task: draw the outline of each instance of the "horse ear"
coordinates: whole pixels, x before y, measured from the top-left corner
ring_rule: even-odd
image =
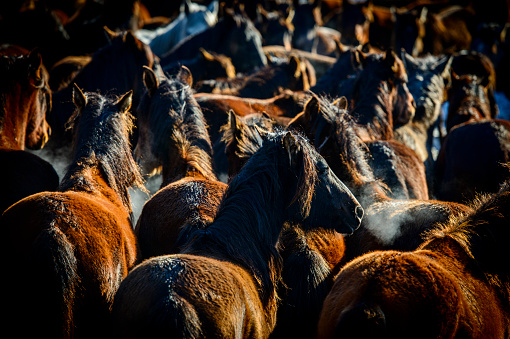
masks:
[[[237,135],[237,133],[240,129],[240,125],[235,112],[231,109],[229,111],[229,125],[231,132],[232,130],[232,135]]]
[[[157,89],[159,86],[159,81],[156,75],[152,69],[146,66],[143,66],[143,80],[146,87],[150,96],[152,97],[155,93]]]
[[[78,86],[76,83],[73,83],[73,101],[76,107],[81,110],[82,109],[86,106],[87,102],[86,96],[85,96],[83,92]]]
[[[342,96],[334,101],[333,104],[336,106],[341,110],[346,110],[348,107],[348,102],[345,96]]]
[[[191,87],[193,83],[193,79],[191,71],[185,66],[183,64],[180,69],[178,75],[178,79],[182,82],[190,86]]]
[[[142,42],[136,38],[132,32],[133,31],[127,31],[123,38],[123,41],[129,45],[134,47],[139,50],[142,50],[143,46],[142,47]]]
[[[320,105],[318,97],[314,94],[312,94],[312,96],[306,103],[304,107],[304,114],[307,121],[315,120],[316,115],[317,117],[320,111]]]
[[[214,60],[214,56],[206,50],[205,49],[201,47],[199,50],[200,52],[200,54],[204,60],[212,61]]]
[[[293,167],[297,162],[297,158],[299,154],[300,148],[300,147],[295,137],[291,132],[287,132],[283,138],[282,141],[283,146],[287,153],[289,158],[289,162]]]
[[[397,57],[392,48],[389,48],[385,53],[384,59],[386,63],[390,66],[392,71],[395,73],[399,70],[398,69]]]
[[[360,50],[357,48],[356,48],[352,50],[351,61],[354,68],[363,67],[364,64],[366,59],[366,55]]]
[[[104,32],[107,39],[110,44],[111,42],[114,38],[118,36],[118,34],[110,29],[106,26],[103,26]]]
[[[132,100],[133,92],[134,91],[130,90],[119,99],[116,104],[117,107],[120,112],[126,112],[130,110],[132,104]]]
[[[31,73],[32,79],[33,81],[32,86],[35,88],[42,88],[44,85],[44,80],[41,74],[41,70],[44,68],[41,55],[37,51],[33,50],[28,54],[29,66],[30,70],[34,70]]]
[[[219,15],[218,14],[219,8],[219,4],[217,0],[213,0],[215,1],[211,1],[207,8],[207,11],[211,13],[215,16]]]
[[[446,85],[449,85],[451,82],[451,73],[452,69],[451,68],[454,57],[451,54],[446,61],[442,62],[440,66],[436,68],[440,73],[442,78],[443,78]]]
[[[293,74],[294,79],[295,78],[299,78],[297,77],[301,76],[301,71],[300,62],[298,58],[294,55],[291,55],[289,61],[289,73]]]

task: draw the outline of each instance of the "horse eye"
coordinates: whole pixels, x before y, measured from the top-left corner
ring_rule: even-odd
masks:
[[[328,171],[329,167],[328,166],[325,162],[321,161],[322,162],[318,162],[317,167],[317,172],[322,175],[323,174],[324,174]]]

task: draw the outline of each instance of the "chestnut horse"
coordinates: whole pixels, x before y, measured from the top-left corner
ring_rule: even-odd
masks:
[[[0,175],[5,178],[0,196],[0,214],[8,207],[19,200],[34,193],[57,189],[59,182],[58,176],[52,165],[35,154],[24,151],[25,147],[34,150],[41,149],[48,140],[51,130],[46,120],[47,110],[51,109],[51,92],[48,85],[49,75],[38,52],[30,52],[18,46],[10,45],[0,47],[0,163],[4,164],[0,167]]]
[[[149,68],[144,68],[144,81],[147,91],[138,108],[140,131],[138,143],[134,151],[135,157],[145,173],[151,174],[162,167],[162,187],[146,202],[134,230],[139,242],[142,258],[178,252],[177,239],[183,227],[202,227],[213,220],[226,187],[224,183],[218,181],[212,167],[212,148],[203,115],[192,94],[192,73],[183,65],[178,74],[172,78],[158,76]]]
[[[188,236],[189,240],[181,253],[156,257],[146,260],[134,269],[123,282],[116,295],[113,309],[114,321],[114,333],[117,337],[172,336],[183,338],[211,337],[267,338],[275,326],[278,297],[276,290],[278,282],[281,278],[281,259],[277,246],[284,223],[291,225],[299,224],[303,229],[326,228],[349,234],[359,226],[363,211],[354,197],[329,169],[325,161],[304,138],[291,132],[275,132],[267,136],[262,145],[228,186],[214,222],[204,229],[193,229]]]
[[[133,118],[128,112],[133,94],[129,92],[117,100],[94,93],[84,93],[76,86],[73,97],[77,108],[71,122],[76,129],[74,146],[75,158],[56,192],[44,192],[32,195],[16,203],[6,210],[0,220],[0,227],[6,239],[10,239],[1,249],[2,255],[18,259],[5,262],[3,268],[12,276],[2,281],[2,287],[10,292],[4,296],[4,304],[10,311],[7,315],[7,325],[23,329],[24,335],[58,338],[74,338],[108,337],[110,309],[114,295],[121,281],[135,264],[137,259],[136,239],[132,230],[130,198],[128,188],[135,185],[141,187],[142,181],[138,168],[132,157],[129,142],[129,133],[133,126]],[[32,326],[26,326],[28,318]]]
[[[387,191],[387,187],[375,177],[374,172],[367,160],[367,154],[364,150],[365,145],[356,133],[356,127],[348,111],[325,99],[314,95],[306,104],[304,110],[289,124],[289,128],[300,128],[305,132],[320,151],[340,180],[344,181],[365,208],[365,214],[360,228],[350,236],[345,237],[346,248],[344,257],[346,261],[371,250],[386,249],[413,250],[421,244],[423,233],[433,227],[438,222],[444,222],[448,217],[469,211],[469,207],[461,204],[432,200],[408,199],[392,199]],[[417,172],[409,175],[417,176]]]
[[[306,337],[312,337],[316,331],[316,326],[322,303],[333,282],[333,278],[338,272],[339,266],[344,254],[344,241],[342,235],[334,231],[322,229],[316,229],[312,231],[306,231],[293,227],[284,227],[279,243],[280,250],[283,260],[282,281],[278,286],[278,294],[281,301],[278,307],[277,323],[270,338]],[[275,121],[263,114],[253,114],[241,117],[230,111],[228,123],[222,127],[223,134],[222,139],[226,145],[225,152],[228,158],[229,177],[233,178],[250,158],[262,145],[267,133],[279,128]]]
[[[507,182],[498,194],[486,197],[474,212],[463,219],[453,218],[442,227],[435,230],[428,236],[426,242],[413,252],[379,251],[364,255],[346,265],[337,277],[334,285],[324,303],[319,324],[318,338],[410,338],[503,338],[509,336],[510,319],[509,312],[509,269],[507,260],[508,248],[506,241],[509,235],[510,188]]]

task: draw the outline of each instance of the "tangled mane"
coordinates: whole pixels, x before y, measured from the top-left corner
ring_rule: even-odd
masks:
[[[185,253],[201,253],[204,248],[208,249],[208,254],[229,259],[252,272],[259,289],[264,304],[276,294],[275,290],[280,278],[282,260],[273,239],[278,238],[285,221],[288,215],[292,218],[305,219],[309,213],[316,183],[318,179],[315,168],[314,151],[305,138],[297,134],[293,134],[299,145],[302,158],[294,169],[283,170],[289,166],[283,143],[284,136],[289,132],[278,130],[266,133],[262,146],[249,160],[238,175],[233,178],[225,194],[215,221],[207,228],[194,230],[190,242],[184,249]],[[292,193],[282,189],[282,185],[289,180],[296,180],[296,191]],[[290,205],[284,206],[285,201]],[[229,230],[223,232],[218,229]]]
[[[212,167],[212,147],[204,117],[200,107],[194,98],[191,87],[179,80],[177,76],[168,76],[160,79],[157,93],[150,99],[145,95],[142,99],[139,110],[149,112],[150,119],[148,123],[153,136],[152,151],[160,160],[162,164],[166,164],[183,162],[190,168],[207,178],[217,179]],[[170,152],[170,148],[174,148],[177,153],[177,158],[169,159],[174,153]]]
[[[89,92],[84,94],[87,100],[87,104],[81,111],[77,109],[69,121],[68,128],[74,129],[75,138],[73,143],[74,155],[74,160],[68,169],[59,188],[60,191],[73,190],[95,191],[94,183],[83,177],[83,171],[87,169],[98,168],[108,185],[120,195],[125,206],[131,211],[131,206],[128,188],[134,186],[143,189],[143,181],[137,165],[132,158],[129,137],[134,126],[133,117],[129,112],[119,112],[116,106],[117,97],[109,97]]]

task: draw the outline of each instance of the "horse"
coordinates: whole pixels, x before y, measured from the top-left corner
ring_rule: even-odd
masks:
[[[264,66],[267,65],[267,59],[262,50],[262,39],[260,34],[249,19],[238,14],[234,14],[227,11],[223,17],[219,19],[215,25],[182,41],[169,51],[160,57],[160,62],[164,70],[167,71],[167,65],[172,64],[181,60],[187,60],[192,59],[198,55],[200,48],[230,57],[237,72],[242,73],[247,73]]]
[[[187,67],[193,75],[193,85],[195,89],[200,82],[213,79],[234,79],[236,76],[236,70],[230,58],[224,55],[206,51],[202,48],[201,48],[198,56],[189,60],[180,60],[172,65],[167,65],[167,73],[174,73],[179,70],[181,66]]]
[[[320,9],[321,1],[312,1],[305,3],[300,3],[300,1],[295,0],[291,3],[293,4],[294,14],[291,22],[294,27],[292,39],[292,47],[296,49],[318,54],[335,57],[337,50],[337,45],[340,41],[341,34],[336,30],[322,25],[321,8]]]
[[[144,69],[144,81],[147,91],[138,108],[140,131],[139,138],[134,154],[144,173],[152,175],[162,167],[162,182],[159,190],[145,203],[135,228],[135,233],[137,237],[142,258],[146,259],[154,256],[179,252],[180,245],[176,240],[184,227],[202,227],[202,223],[211,222],[214,218],[227,184],[218,181],[213,169],[212,158],[212,147],[203,115],[192,94],[192,74],[184,65],[174,78],[157,76],[149,67]]]
[[[3,165],[0,174],[7,179],[4,183],[0,197],[0,214],[8,207],[22,198],[38,192],[57,189],[59,177],[52,165],[35,154],[29,153],[24,149],[38,150],[44,147],[51,133],[51,129],[46,119],[47,112],[51,107],[51,91],[48,84],[49,75],[42,61],[41,55],[36,51],[29,51],[19,46],[8,45],[0,49],[0,159]]]
[[[179,16],[166,25],[153,30],[144,29],[136,30],[133,34],[141,41],[149,46],[154,54],[161,56],[168,52],[180,42],[190,36],[202,32],[216,24],[218,17],[219,4],[217,0],[213,1],[207,6],[196,3],[187,0],[182,3]]]
[[[508,313],[509,276],[506,261],[506,240],[508,233],[509,186],[507,181],[498,193],[480,199],[474,211],[464,218],[452,218],[430,233],[423,244],[413,252],[387,251],[376,251],[357,258],[342,269],[324,303],[319,323],[318,338],[367,338],[380,337],[403,338],[409,337],[430,338],[452,338],[456,337],[477,338],[499,338],[508,336],[510,320]]]
[[[341,182],[332,173],[324,160],[306,140],[298,134],[286,131],[280,131],[268,135],[263,144],[229,184],[216,217],[206,229],[194,229],[187,236],[188,242],[179,254],[159,256],[146,260],[138,266],[126,277],[116,295],[113,308],[115,336],[122,337],[173,335],[183,338],[200,337],[219,337],[268,338],[275,325],[278,299],[276,287],[281,275],[281,258],[276,248],[284,223],[291,225],[298,223],[304,230],[319,228],[333,229],[341,233],[350,233],[359,226],[363,211],[357,201]]]
[[[99,91],[104,94],[110,93],[119,95],[133,89],[133,107],[137,106],[144,89],[142,77],[142,70],[144,65],[153,68],[158,68],[157,60],[149,47],[137,39],[131,31],[117,33],[106,30],[110,37],[110,43],[93,54],[91,59],[76,75],[72,81],[85,91]],[[52,140],[48,146],[54,149],[59,149],[68,144],[72,137],[66,129],[66,124],[73,109],[71,100],[73,87],[69,86],[53,94],[53,108],[49,115],[49,122],[53,132]],[[136,131],[133,138],[136,139]]]
[[[402,50],[402,58],[408,74],[408,87],[410,92],[413,96],[416,106],[415,114],[412,120],[405,124],[394,129],[394,139],[402,143],[415,151],[421,161],[424,162],[428,188],[430,197],[434,196],[435,178],[435,163],[438,151],[434,143],[434,133],[438,132],[442,141],[444,132],[440,125],[442,104],[447,100],[447,89],[451,82],[451,77],[450,72],[453,56],[439,56],[413,57]]]
[[[415,107],[414,99],[407,88],[407,74],[403,63],[393,51],[389,50],[383,53],[365,53],[358,48],[346,48],[335,64],[311,89],[312,92],[333,97],[346,97],[351,108],[350,112],[358,122],[360,135],[366,140],[389,140],[393,138],[393,130],[411,120],[414,115]]]
[[[292,39],[294,28],[292,21],[294,11],[291,7],[285,14],[278,10],[272,11],[268,11],[260,4],[258,4],[257,11],[257,19],[254,23],[257,30],[261,33],[263,46],[282,46],[289,50],[292,48]]]
[[[304,231],[298,228],[288,226],[283,229],[279,242],[279,250],[283,260],[282,281],[278,286],[278,295],[281,300],[278,307],[277,322],[270,338],[288,337],[295,335],[299,337],[305,337],[312,336],[315,332],[321,305],[333,282],[333,278],[338,271],[345,249],[343,235],[330,230],[318,229],[311,231]],[[225,145],[225,153],[228,159],[228,170],[229,178],[234,178],[248,161],[262,145],[267,133],[282,127],[265,114],[255,113],[245,116],[237,116],[235,112],[229,111],[229,122],[222,127],[222,140]]]
[[[447,132],[457,125],[469,121],[476,121],[495,118],[499,112],[494,95],[494,91],[496,83],[494,66],[488,57],[480,53],[472,52],[462,52],[455,55],[452,65],[452,83],[448,91],[448,99],[449,103],[446,124],[446,128]]]
[[[115,292],[121,281],[138,260],[136,240],[132,230],[130,198],[128,188],[134,186],[142,187],[143,181],[137,166],[132,157],[129,142],[129,134],[133,127],[133,117],[128,113],[132,100],[132,92],[128,92],[118,99],[92,92],[84,93],[75,85],[73,100],[77,109],[70,119],[71,126],[76,129],[74,143],[74,159],[56,191],[38,193],[22,199],[7,209],[0,219],[0,227],[6,238],[14,240],[2,247],[2,254],[13,256],[23,261],[23,266],[19,261],[6,263],[4,268],[13,274],[12,278],[2,282],[2,287],[12,292],[4,299],[4,304],[11,310],[6,319],[9,326],[23,326],[28,316],[34,325],[24,330],[30,336],[43,335],[56,338],[108,336],[110,310]],[[33,276],[37,276],[37,284],[32,284]]]
[[[459,215],[469,212],[470,208],[464,204],[434,200],[406,199],[392,199],[388,193],[388,187],[376,177],[367,160],[366,145],[357,134],[355,123],[344,105],[313,95],[305,105],[304,110],[291,121],[287,128],[302,130],[319,150],[340,180],[344,182],[359,200],[365,211],[361,227],[351,235],[344,237],[345,243],[344,263],[360,255],[372,250],[391,249],[412,250],[418,247],[422,242],[422,235],[439,222],[443,222],[452,215]]]
[[[232,95],[248,98],[263,99],[267,99],[275,96],[281,94],[282,90],[301,91],[306,91],[315,83],[310,83],[309,74],[310,70],[307,66],[306,62],[293,55],[287,60],[273,60],[266,66],[254,72],[247,75],[241,75],[235,78],[204,81],[195,87],[196,92],[201,93],[210,93]],[[315,74],[312,74],[312,78],[315,78]],[[313,72],[313,67],[310,71]]]
[[[236,96],[220,94],[200,93],[196,93],[194,96],[201,108],[208,124],[210,137],[214,144],[220,137],[220,128],[228,121],[228,113],[231,109],[237,114],[241,116],[259,112],[265,112],[272,118],[283,124],[302,110],[302,106],[303,102],[308,95],[303,92],[294,92],[287,90],[280,94],[266,99],[247,98]]]
[[[510,122],[500,119],[492,119],[480,121],[463,123],[452,128],[444,140],[438,156],[436,167],[437,195],[438,199],[465,203],[471,201],[478,195],[484,193],[496,193],[501,185],[509,176],[510,172],[507,164],[510,160]]]

